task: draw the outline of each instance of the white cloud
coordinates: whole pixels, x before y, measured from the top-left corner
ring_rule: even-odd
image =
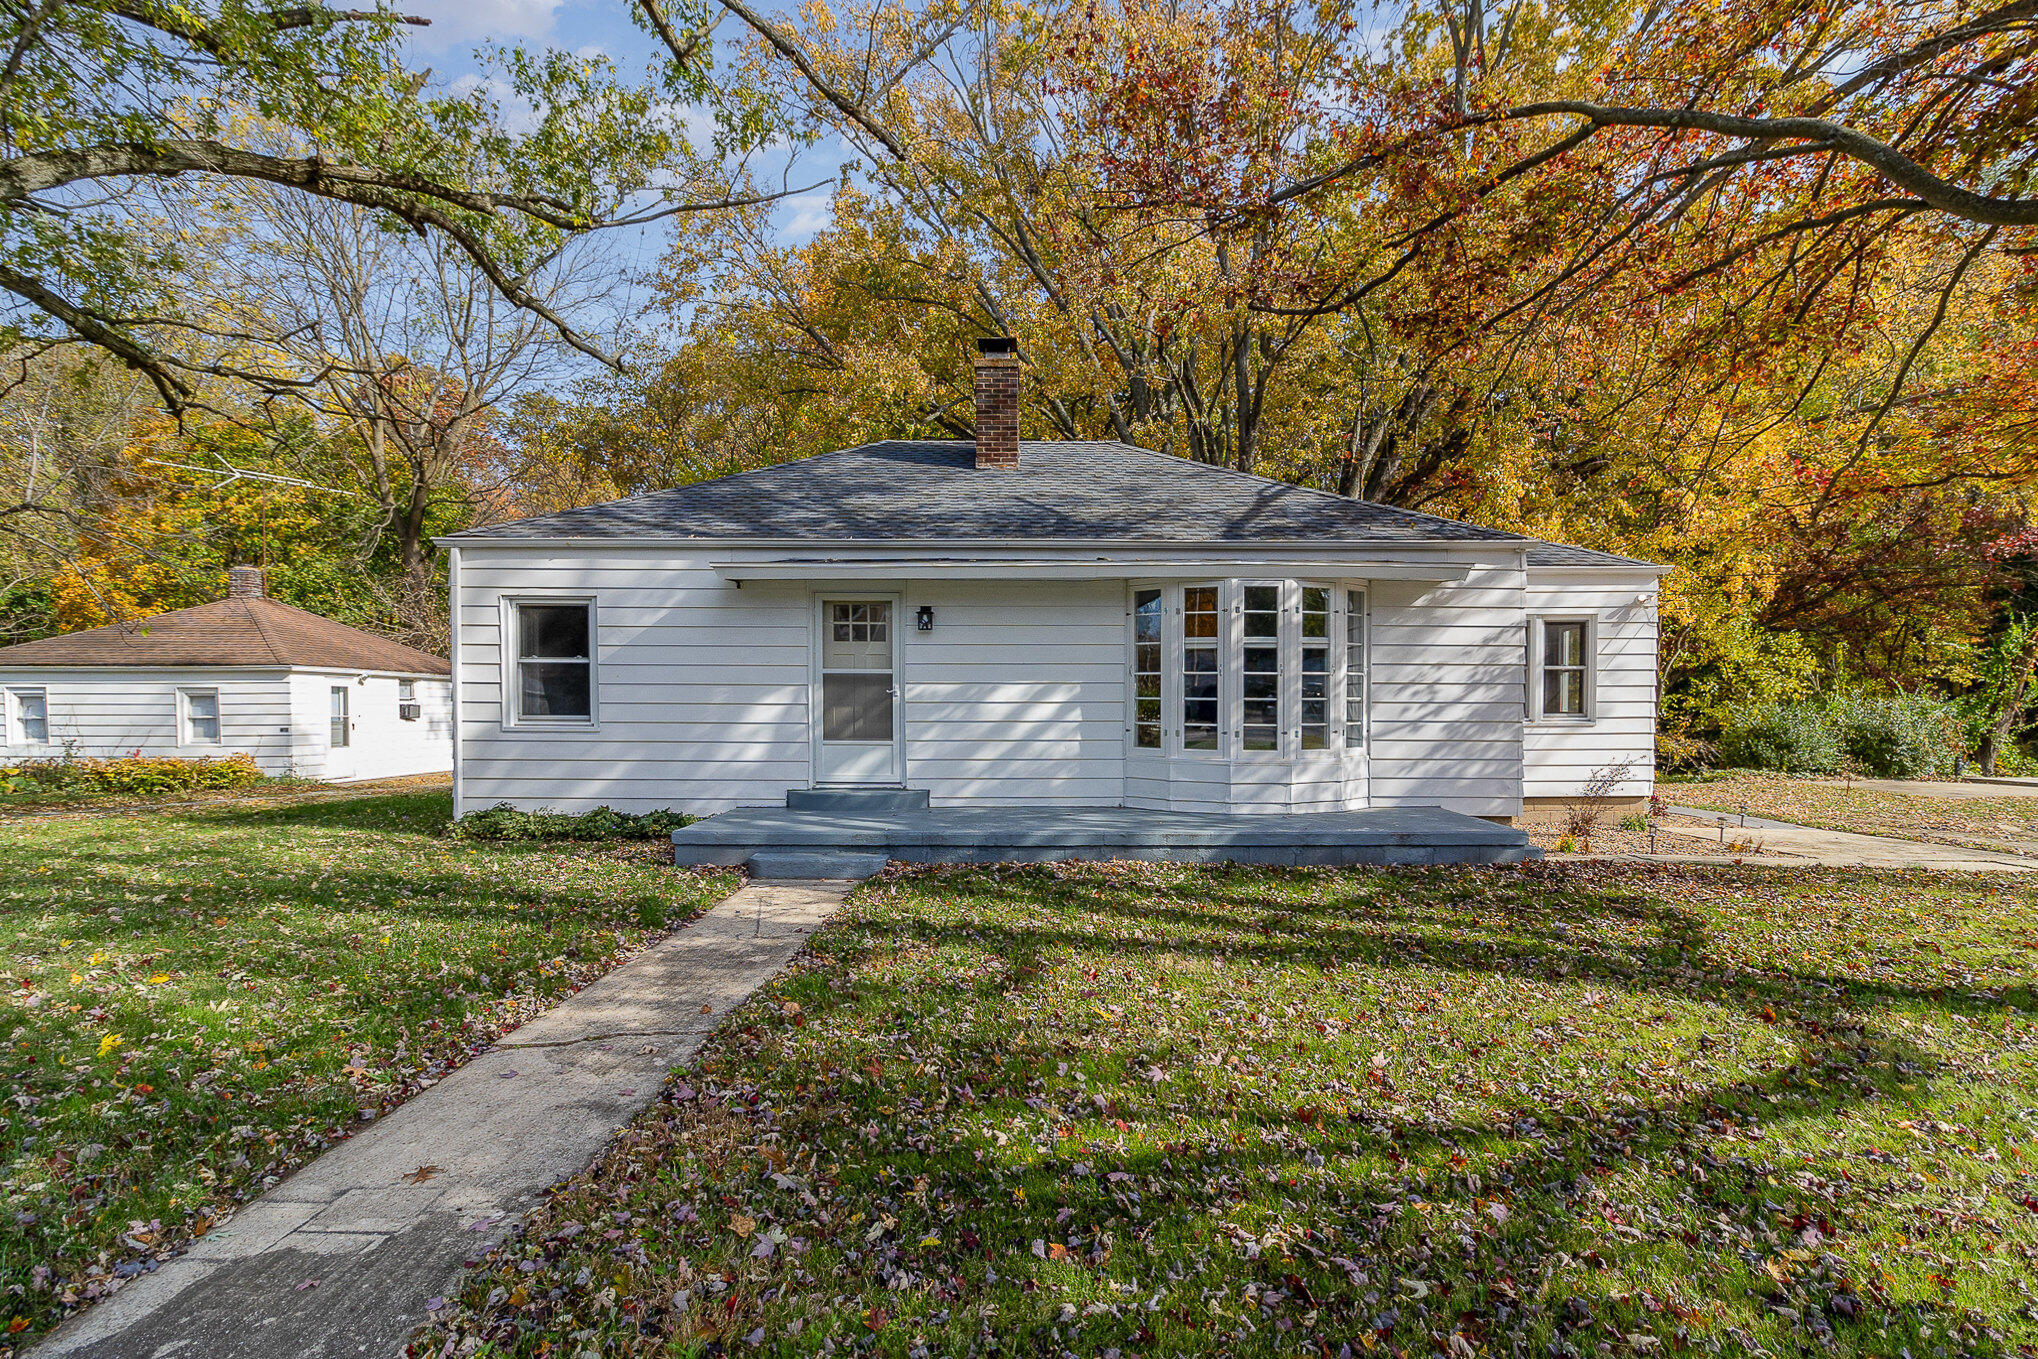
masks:
[[[458,77],[449,83],[448,90],[455,98],[464,98],[477,90],[482,91],[498,105],[501,126],[515,133],[528,133],[537,126],[536,110],[528,101],[515,93],[508,83],[496,77],[469,74]]]
[[[783,239],[792,244],[803,243],[831,223],[830,194],[814,193],[793,196],[780,202],[781,211],[791,211],[780,233]]]
[[[562,0],[404,0],[403,11],[431,20],[430,28],[412,31],[412,41],[423,47],[442,50],[457,47],[467,47],[489,39],[512,42],[522,39],[543,39],[552,36]]]

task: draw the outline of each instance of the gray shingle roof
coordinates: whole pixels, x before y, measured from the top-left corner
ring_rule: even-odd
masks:
[[[1625,566],[1662,568],[1654,563],[1591,549],[1538,541],[1527,548],[1527,565],[1532,567],[1593,566]]]
[[[1321,492],[1113,442],[1024,442],[1018,472],[974,469],[974,444],[966,441],[885,441],[638,496],[450,535],[454,540],[671,537],[832,540],[1117,539],[1169,542],[1297,540],[1395,543],[1438,540],[1521,544],[1519,535]]]

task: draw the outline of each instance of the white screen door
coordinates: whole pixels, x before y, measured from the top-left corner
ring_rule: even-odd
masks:
[[[817,783],[898,783],[900,779],[898,692],[895,669],[896,607],[890,599],[822,600],[820,604],[819,697],[815,779]]]

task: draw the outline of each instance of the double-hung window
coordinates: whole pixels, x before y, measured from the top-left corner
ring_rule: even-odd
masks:
[[[329,747],[334,750],[351,746],[350,692],[344,685],[329,686]]]
[[[1537,663],[1532,681],[1535,716],[1546,719],[1590,720],[1592,677],[1592,631],[1589,619],[1537,619],[1537,635],[1532,644]]]
[[[592,724],[594,713],[594,605],[590,600],[525,600],[512,603],[511,610],[515,646],[514,672],[511,678],[515,722],[537,725]]]
[[[18,745],[44,745],[48,743],[48,715],[46,690],[39,688],[18,688],[6,690],[3,717],[7,742]]]
[[[178,694],[180,712],[181,744],[192,745],[220,744],[221,740],[219,695],[216,689],[182,689]]]

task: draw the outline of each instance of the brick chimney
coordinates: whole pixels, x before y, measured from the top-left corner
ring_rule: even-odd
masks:
[[[254,566],[234,566],[229,569],[228,595],[229,599],[260,598],[265,596],[264,572],[262,568]]]
[[[977,340],[979,353],[975,367],[975,391],[976,469],[1017,470],[1019,463],[1019,365],[1015,339],[1008,337],[986,337]]]

